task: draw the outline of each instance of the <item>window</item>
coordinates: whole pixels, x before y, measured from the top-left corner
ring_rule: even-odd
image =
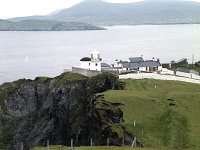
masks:
[[[90,62],[89,65],[90,67]]]
[[[95,65],[98,66],[97,62]]]

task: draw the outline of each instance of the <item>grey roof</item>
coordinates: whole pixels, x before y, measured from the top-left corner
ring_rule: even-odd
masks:
[[[183,61],[187,61],[187,59],[185,58],[183,58],[179,60],[174,63],[179,63]]]
[[[111,67],[114,69],[122,69],[122,67]]]
[[[132,69],[139,68],[140,67],[140,63],[130,63],[129,67]]]
[[[141,67],[156,67],[161,66],[160,62],[158,61],[148,60],[148,61],[134,62],[123,62],[121,63],[124,68],[129,68],[133,69]]]
[[[121,61],[117,62],[119,64],[124,63],[128,63],[128,61],[124,61],[120,60]]]
[[[106,67],[110,68],[111,66],[109,64],[105,63],[101,63],[101,67]]]
[[[121,62],[121,63],[124,69],[125,68],[129,68],[129,64],[130,66],[129,62]]]
[[[140,62],[140,67],[156,67],[161,66],[160,62],[158,61],[153,61],[149,60],[151,61],[146,61]]]
[[[128,59],[130,60],[128,61],[133,62],[140,62],[145,60],[141,57],[133,57]]]

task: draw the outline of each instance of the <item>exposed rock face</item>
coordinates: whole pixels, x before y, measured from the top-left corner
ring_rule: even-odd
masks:
[[[34,80],[20,80],[10,83],[6,83],[0,86],[0,146],[2,146],[6,149],[19,149],[20,145],[20,141],[24,143],[24,148],[28,149],[35,146],[42,145],[46,145],[48,138],[51,144],[70,145],[70,139],[74,138],[74,144],[81,145],[89,145],[90,141],[90,138],[93,138],[94,143],[99,144],[105,144],[108,137],[119,140],[118,134],[112,131],[111,126],[115,123],[123,122],[123,113],[117,105],[104,100],[103,96],[95,96],[95,94],[110,89],[119,89],[124,87],[124,84],[118,81],[114,75],[105,74],[90,78],[85,77],[77,74],[66,73],[53,79],[41,77]],[[99,141],[106,141],[102,143]]]

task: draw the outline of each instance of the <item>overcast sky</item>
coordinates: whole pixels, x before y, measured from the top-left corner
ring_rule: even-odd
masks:
[[[49,13],[58,9],[67,8],[72,6],[84,0],[0,0],[0,18],[3,19],[11,17],[27,16],[34,15],[44,15],[49,14]],[[142,1],[140,0],[105,0],[105,1],[109,2],[126,3],[131,2]],[[199,1],[200,3],[200,0],[191,0],[194,1]]]

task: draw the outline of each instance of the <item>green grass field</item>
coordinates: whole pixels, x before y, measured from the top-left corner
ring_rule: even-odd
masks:
[[[126,90],[116,91],[111,90],[104,93],[105,95],[105,99],[114,102],[119,102],[125,105],[120,106],[124,113],[124,121],[122,124],[130,133],[137,137],[138,140],[143,143],[145,147],[169,148],[180,149],[191,148],[195,148],[200,149],[200,85],[196,84],[187,83],[181,82],[169,81],[153,80],[146,79],[142,80],[124,80],[126,83]],[[134,128],[134,121],[135,120],[136,125]]]
[[[200,149],[200,85],[196,84],[172,81],[153,80],[147,79],[141,80],[123,80],[126,84],[125,90],[111,90],[104,92],[106,101],[121,103],[124,104],[120,106],[124,113],[124,122],[120,124],[122,125],[134,136],[146,147],[141,150],[156,150],[163,149],[161,150],[174,149]],[[129,150],[131,147],[93,147],[92,150]],[[70,148],[59,146],[54,147],[50,147],[53,149],[66,150]],[[75,148],[78,150],[90,150],[90,147],[82,147],[80,148]],[[115,131],[119,130],[120,135],[120,129],[118,129],[118,124],[116,124],[112,127]],[[38,148],[37,148],[33,150],[43,150]],[[134,150],[140,150],[139,148]],[[134,120],[135,122],[135,128],[134,125]]]

